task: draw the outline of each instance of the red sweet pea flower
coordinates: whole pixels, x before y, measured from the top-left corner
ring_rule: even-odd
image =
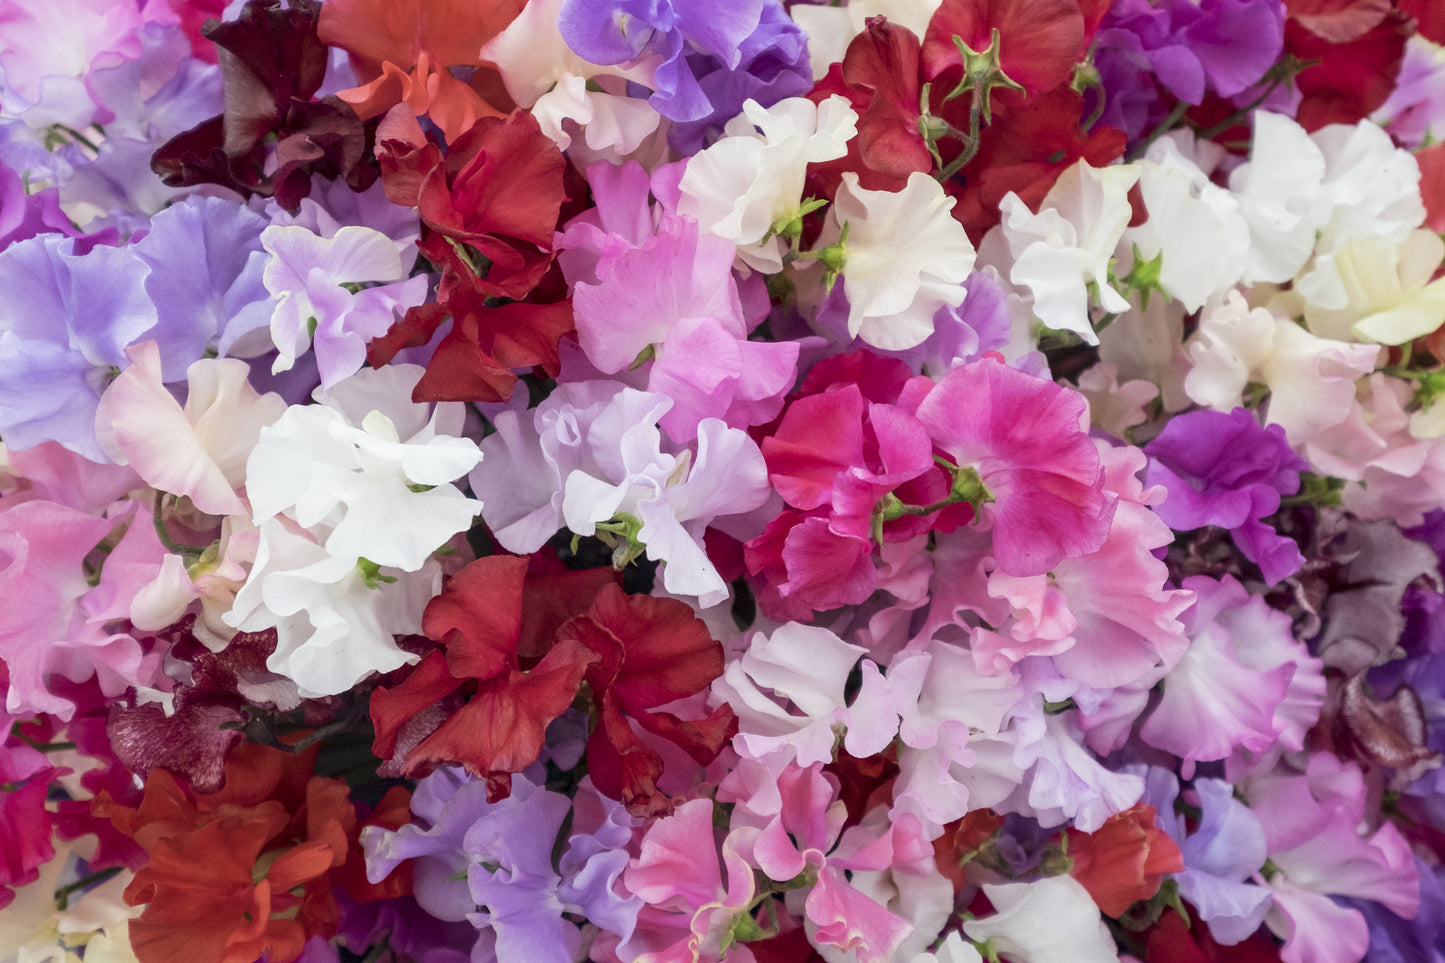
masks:
[[[557,632],[558,646],[571,643],[587,647],[599,656],[586,672],[599,717],[587,745],[588,771],[599,791],[624,802],[635,815],[655,815],[669,811],[671,805],[656,785],[664,769],[662,757],[633,730],[632,723],[686,751],[700,766],[709,764],[736,731],[736,716],[726,704],[704,718],[687,720],[658,708],[705,691],[724,669],[723,649],[688,605],[673,599],[627,594],[611,583],[598,592],[586,614],[567,621]]]
[[[912,172],[932,172],[933,162],[919,128],[920,106],[920,40],[915,34],[880,17],[872,17],[850,44],[843,60],[831,66],[826,77],[819,81],[808,97],[817,103],[834,94],[846,97],[859,116],[857,136],[849,142],[846,157],[814,166],[812,173],[826,185],[827,195],[832,196],[844,171],[856,171],[863,189],[900,191]]]
[[[557,295],[522,302],[553,270],[552,241],[564,198],[564,159],[528,112],[482,120],[462,134],[446,153],[426,138],[413,118],[394,111],[379,128],[377,150],[387,195],[398,204],[418,207],[427,231],[419,246],[423,254],[443,271],[436,302],[414,308],[384,336],[370,343],[367,359],[374,365],[386,364],[402,347],[425,345],[449,316],[454,327],[438,346],[413,396],[416,401],[501,401],[509,398],[517,380],[513,370],[539,366],[554,375],[559,368],[557,342],[574,329],[571,301]],[[511,299],[512,303],[496,304],[496,298]]]
[[[248,743],[238,747],[227,763],[225,789],[204,796],[188,792],[163,768],[151,772],[138,807],[123,806],[102,792],[93,808],[147,851],[148,859],[124,892],[127,903],[147,907],[130,925],[131,945],[141,963],[190,963],[201,959],[227,963],[249,963],[263,956],[275,963],[287,963],[300,955],[308,938],[334,936],[340,920],[330,873],[359,857],[356,814],[344,782],[312,776],[316,751],[293,754]]]
[[[1058,87],[1025,104],[1023,96],[1007,90],[995,95],[994,113],[1007,119],[984,128],[977,154],[945,188],[959,201],[952,214],[964,225],[973,241],[978,244],[987,230],[999,221],[999,203],[1011,191],[1035,211],[1062,172],[1083,158],[1092,167],[1105,167],[1124,153],[1128,138],[1124,131],[1101,125],[1086,134],[1081,128],[1084,98],[1065,87]]]
[[[398,769],[406,775],[420,775],[441,764],[458,764],[487,780],[493,802],[509,794],[512,774],[534,761],[540,753],[547,725],[571,704],[586,671],[599,655],[571,638],[561,638],[553,644],[557,621],[524,622],[524,588],[531,606],[533,590],[551,595],[555,604],[543,607],[555,615],[574,614],[590,601],[601,585],[615,581],[615,574],[606,569],[527,577],[527,558],[493,555],[471,563],[449,581],[441,595],[430,602],[423,617],[424,632],[447,647],[428,656],[398,687],[375,690],[370,708],[377,735],[372,749],[379,758],[392,759],[404,727],[416,715],[457,694],[467,701],[438,722],[433,715],[422,718],[433,729],[406,751]]]
[[[1307,24],[1314,23],[1319,30],[1319,20],[1303,20],[1292,17],[1285,22],[1285,52],[1301,61],[1320,61],[1296,75],[1295,82],[1302,96],[1296,115],[1297,121],[1309,132],[1334,123],[1353,124],[1368,116],[1387,99],[1395,83],[1409,31],[1403,19],[1393,13],[1379,20],[1368,31],[1353,36],[1346,42],[1336,41],[1313,31]],[[1339,30],[1329,29],[1330,36],[1350,36]]]
[[[448,66],[481,67],[480,48],[518,16],[525,0],[329,0],[320,11],[319,35],[326,44],[348,50],[354,70],[363,85],[338,93],[364,120],[380,115],[401,102],[416,116],[426,115],[440,127],[450,143],[482,117],[501,115],[471,87],[451,74]]]
[[[1084,833],[1072,828],[1067,830],[1067,853],[1074,863],[1069,873],[1086,889],[1105,915],[1118,919],[1133,903],[1152,898],[1160,888],[1164,875],[1182,872],[1185,868],[1182,852],[1172,838],[1157,825],[1155,807],[1141,803],[1112,816],[1095,833]]]
[[[930,22],[922,49],[924,77],[951,87],[962,76],[963,60],[953,38],[957,37],[971,50],[982,51],[990,46],[994,29],[1000,33],[999,57],[1001,69],[1013,81],[1023,86],[1031,97],[1066,83],[1084,54],[1085,22],[1077,0],[944,0]]]

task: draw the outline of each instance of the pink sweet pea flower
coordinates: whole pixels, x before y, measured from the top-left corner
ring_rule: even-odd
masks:
[[[1110,530],[1117,498],[1104,490],[1100,458],[1081,423],[1088,408],[1082,396],[1053,382],[1035,378],[989,357],[951,370],[918,404],[916,414],[934,441],[960,468],[974,467],[992,499],[983,510],[993,521],[994,549],[999,568],[1009,575],[1042,575],[1064,560],[1099,550]]]
[[[149,340],[126,349],[133,364],[114,381],[103,396],[97,414],[97,435],[106,451],[118,464],[129,464],[150,485],[162,491],[189,497],[199,510],[216,515],[244,514],[247,509],[236,493],[244,481],[246,460],[264,428],[279,420],[287,405],[278,394],[259,394],[248,382],[249,366],[235,359],[200,359],[187,372],[189,393],[183,409],[162,383],[161,359],[156,342]]]

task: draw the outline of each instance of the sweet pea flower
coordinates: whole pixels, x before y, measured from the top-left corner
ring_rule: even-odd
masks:
[[[1052,382],[1032,377],[988,358],[953,369],[918,402],[916,413],[937,446],[959,467],[973,467],[990,496],[982,512],[993,521],[994,548],[1000,570],[1016,576],[1042,575],[1063,559],[1098,550],[1108,533],[1118,498],[1102,490],[1104,476],[1099,454],[1079,424],[1087,409],[1081,396]]]
[[[360,369],[365,359],[366,342],[389,331],[397,315],[425,300],[429,282],[424,275],[410,278],[397,244],[380,232],[364,226],[343,226],[332,237],[321,237],[298,225],[268,227],[261,233],[261,243],[271,256],[262,275],[266,288],[277,300],[271,319],[271,335],[279,353],[272,367],[273,373],[290,369],[309,346],[314,349],[323,386],[329,387]]]
[[[200,359],[188,370],[188,391],[184,410],[162,383],[160,355],[155,342],[149,340],[126,349],[132,365],[113,382],[101,400],[97,416],[97,435],[115,463],[131,465],[152,488],[188,497],[199,510],[216,515],[243,514],[247,509],[235,491],[243,486],[246,461],[263,429],[277,421],[287,407],[276,393],[258,394],[247,381],[250,369],[244,362],[231,359]]]
[[[658,422],[673,404],[667,397],[624,387],[615,382],[592,381],[565,383],[533,411],[529,426],[513,411],[496,416],[497,432],[484,441],[482,465],[470,475],[472,488],[489,507],[482,512],[501,544],[513,552],[532,552],[564,525],[581,535],[626,530],[627,551],[640,545],[650,558],[664,562],[662,582],[670,593],[696,596],[704,609],[728,598],[727,586],[701,545],[703,532],[716,517],[745,513],[762,505],[767,496],[766,468],[756,444],[743,432],[711,417],[699,422],[696,446],[666,452]]]
[[[1205,307],[1197,331],[1186,347],[1193,366],[1183,382],[1186,393],[1194,402],[1224,412],[1240,406],[1248,382],[1263,382],[1270,390],[1265,424],[1280,424],[1293,446],[1303,444],[1345,420],[1355,400],[1355,380],[1373,371],[1380,350],[1374,346],[1323,339],[1263,308],[1251,309],[1237,291]]]
[[[1048,328],[1075,333],[1090,345],[1099,343],[1088,316],[1090,285],[1102,308],[1115,314],[1128,310],[1128,301],[1109,284],[1109,263],[1133,213],[1127,195],[1140,176],[1139,168],[1130,165],[1095,168],[1081,160],[1061,174],[1034,214],[1013,191],[999,203],[1004,218],[998,229],[1009,253],[1006,262],[999,262],[997,253],[990,262],[1016,286],[1029,292],[1033,314]]]
[[[994,915],[964,922],[962,931],[971,939],[989,944],[997,952],[1018,963],[1117,963],[1118,952],[1094,902],[1082,885],[1068,875],[1043,878],[1033,883],[984,884],[983,892],[996,911]]]
[[[1333,260],[1346,296],[1346,304],[1334,311],[1306,302],[1304,314],[1307,325],[1314,333],[1339,340],[1355,339],[1396,346],[1430,334],[1445,323],[1445,278],[1434,278],[1445,257],[1445,242],[1431,230],[1414,230],[1398,245],[1382,237],[1360,238],[1340,248]]]
[[[782,270],[783,239],[772,234],[781,220],[795,214],[802,202],[806,165],[844,157],[848,142],[856,133],[857,115],[844,98],[834,95],[817,105],[804,98],[788,98],[766,109],[752,100],[743,105],[743,113],[728,123],[723,139],[690,157],[679,185],[678,213],[696,218],[702,230],[735,243],[738,257],[748,266],[768,274]]]
[[[254,519],[259,523],[284,513],[315,533],[334,557],[418,571],[436,548],[470,526],[481,505],[449,484],[476,465],[481,455],[475,443],[460,436],[464,414],[459,403],[439,403],[434,409],[410,401],[410,393],[422,369],[413,365],[394,365],[359,372],[328,390],[318,389],[319,404],[289,407],[274,424],[264,428],[246,463],[247,488]]]
[[[961,225],[948,214],[955,203],[932,177],[915,171],[900,192],[873,191],[860,188],[856,173],[845,171],[819,245],[836,243],[842,247],[844,260],[840,269],[849,306],[847,329],[849,336],[884,350],[902,350],[918,346],[932,334],[934,315],[943,307],[957,308],[967,295],[963,284],[974,267],[975,251]]]
[[[268,518],[260,524],[259,541],[253,566],[224,621],[230,628],[246,632],[276,628],[278,644],[266,664],[271,671],[295,681],[302,698],[316,698],[346,692],[372,673],[385,673],[416,661],[419,657],[396,646],[394,636],[421,633],[424,606],[441,588],[441,567],[432,559],[413,572],[362,564],[355,556],[336,556],[280,518]]]

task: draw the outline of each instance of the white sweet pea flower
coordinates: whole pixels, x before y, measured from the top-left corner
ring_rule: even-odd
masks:
[[[294,681],[302,698],[318,698],[347,691],[372,673],[387,673],[419,658],[395,646],[394,635],[420,633],[424,607],[441,589],[441,566],[430,559],[415,573],[377,566],[354,556],[337,556],[282,520],[273,517],[261,523],[259,547],[252,569],[224,622],[238,631],[255,632],[275,627],[278,637],[277,647],[267,661],[267,668]]]
[[[1093,168],[1081,160],[1061,175],[1034,214],[1012,191],[999,204],[1004,217],[1000,226],[1011,262],[1007,276],[1014,286],[1031,291],[1033,313],[1046,327],[1074,332],[1089,344],[1099,344],[1089,318],[1090,284],[1102,308],[1115,314],[1129,309],[1128,301],[1109,284],[1109,263],[1133,213],[1127,195],[1139,178],[1139,169],[1133,165]]]
[[[1309,135],[1293,120],[1264,112],[1257,113],[1250,161],[1232,172],[1230,182],[1253,237],[1244,283],[1295,281],[1296,289],[1317,307],[1335,310],[1344,308],[1349,300],[1334,262],[1335,254],[1352,240],[1380,236],[1398,244],[1423,222],[1425,212],[1419,193],[1419,166],[1411,154],[1396,147],[1385,132],[1368,120],[1353,125],[1330,125]]]
[[[967,293],[963,283],[973,269],[976,253],[963,228],[950,214],[955,203],[932,176],[918,172],[911,174],[903,190],[896,192],[861,189],[856,173],[845,172],[819,246],[841,242],[845,253],[841,276],[849,305],[848,334],[883,350],[905,350],[921,343],[933,333],[933,316],[942,307],[958,307]]]
[[[625,83],[630,80],[652,87],[653,71],[648,61],[629,67],[595,65],[575,54],[562,38],[558,25],[562,0],[531,0],[503,31],[482,47],[481,58],[496,65],[510,98],[519,106],[531,110],[543,132],[565,151],[573,144],[569,123],[581,129],[587,146],[592,152],[629,155],[657,128],[660,116],[641,99],[626,97]],[[593,87],[608,85],[615,89],[589,89],[588,80],[606,78]]]
[[[713,697],[730,705],[737,714],[740,725],[733,744],[749,758],[760,759],[778,751],[792,757],[799,767],[832,761],[836,738],[835,728],[847,728],[843,743],[850,753],[862,757],[883,751],[897,732],[898,713],[891,712],[891,688],[872,660],[863,660],[863,684],[851,704],[844,704],[847,678],[866,649],[845,642],[827,628],[788,622],[769,635],[754,634],[741,658],[728,664],[723,675],[712,683]],[[864,718],[871,724],[853,725]]]
[[[289,407],[276,423],[263,430],[247,462],[247,490],[257,523],[283,513],[314,532],[330,554],[352,565],[358,558],[408,571],[419,571],[433,552],[454,535],[467,530],[482,506],[449,483],[474,467],[482,456],[475,442],[458,436],[464,414],[460,404],[444,403],[429,413],[427,405],[411,403],[410,394],[423,369],[415,365],[395,365],[361,371],[329,392],[316,394],[320,404]]]
[[[992,916],[965,922],[962,929],[969,938],[979,942],[988,941],[995,951],[1014,963],[1115,963],[1119,958],[1115,943],[1100,915],[1099,909],[1082,885],[1069,875],[1042,878],[1035,882],[983,886],[984,893],[998,912]]]
[[[1381,237],[1362,238],[1347,245],[1334,255],[1333,264],[1346,295],[1346,304],[1335,311],[1306,302],[1304,309],[1305,322],[1315,334],[1339,340],[1349,339],[1396,345],[1430,334],[1445,323],[1445,278],[1431,280],[1445,258],[1445,242],[1434,232],[1425,229],[1412,231],[1399,245]]]
[[[1246,267],[1249,250],[1249,229],[1234,195],[1212,183],[1206,174],[1184,155],[1175,141],[1163,138],[1151,147],[1140,167],[1139,185],[1148,221],[1123,233],[1120,250],[1131,255],[1134,249],[1146,260],[1161,256],[1158,281],[1164,291],[1191,312],[1198,310],[1211,295],[1221,294],[1239,281]]]
[[[782,271],[782,239],[768,236],[777,221],[796,212],[800,206],[807,164],[842,158],[847,153],[847,143],[856,133],[857,116],[844,97],[834,95],[816,105],[805,98],[787,98],[766,109],[750,99],[744,104],[743,113],[726,124],[724,138],[690,158],[680,184],[679,214],[695,218],[703,231],[735,242],[742,262],[766,274]]]
[[[1206,307],[1187,350],[1194,365],[1183,382],[1186,393],[1195,403],[1226,412],[1241,404],[1249,382],[1263,383],[1270,391],[1266,423],[1282,425],[1292,444],[1299,445],[1346,419],[1355,399],[1355,380],[1373,371],[1379,352],[1378,347],[1318,338],[1296,323],[1277,317],[1263,307],[1250,310],[1239,292],[1230,292],[1222,302]]]

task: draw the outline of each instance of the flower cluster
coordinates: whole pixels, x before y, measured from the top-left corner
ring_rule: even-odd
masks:
[[[1432,0],[327,0],[8,0],[0,30],[0,963],[792,963],[1184,963],[1220,959],[1306,963],[1445,960],[1445,22]]]

